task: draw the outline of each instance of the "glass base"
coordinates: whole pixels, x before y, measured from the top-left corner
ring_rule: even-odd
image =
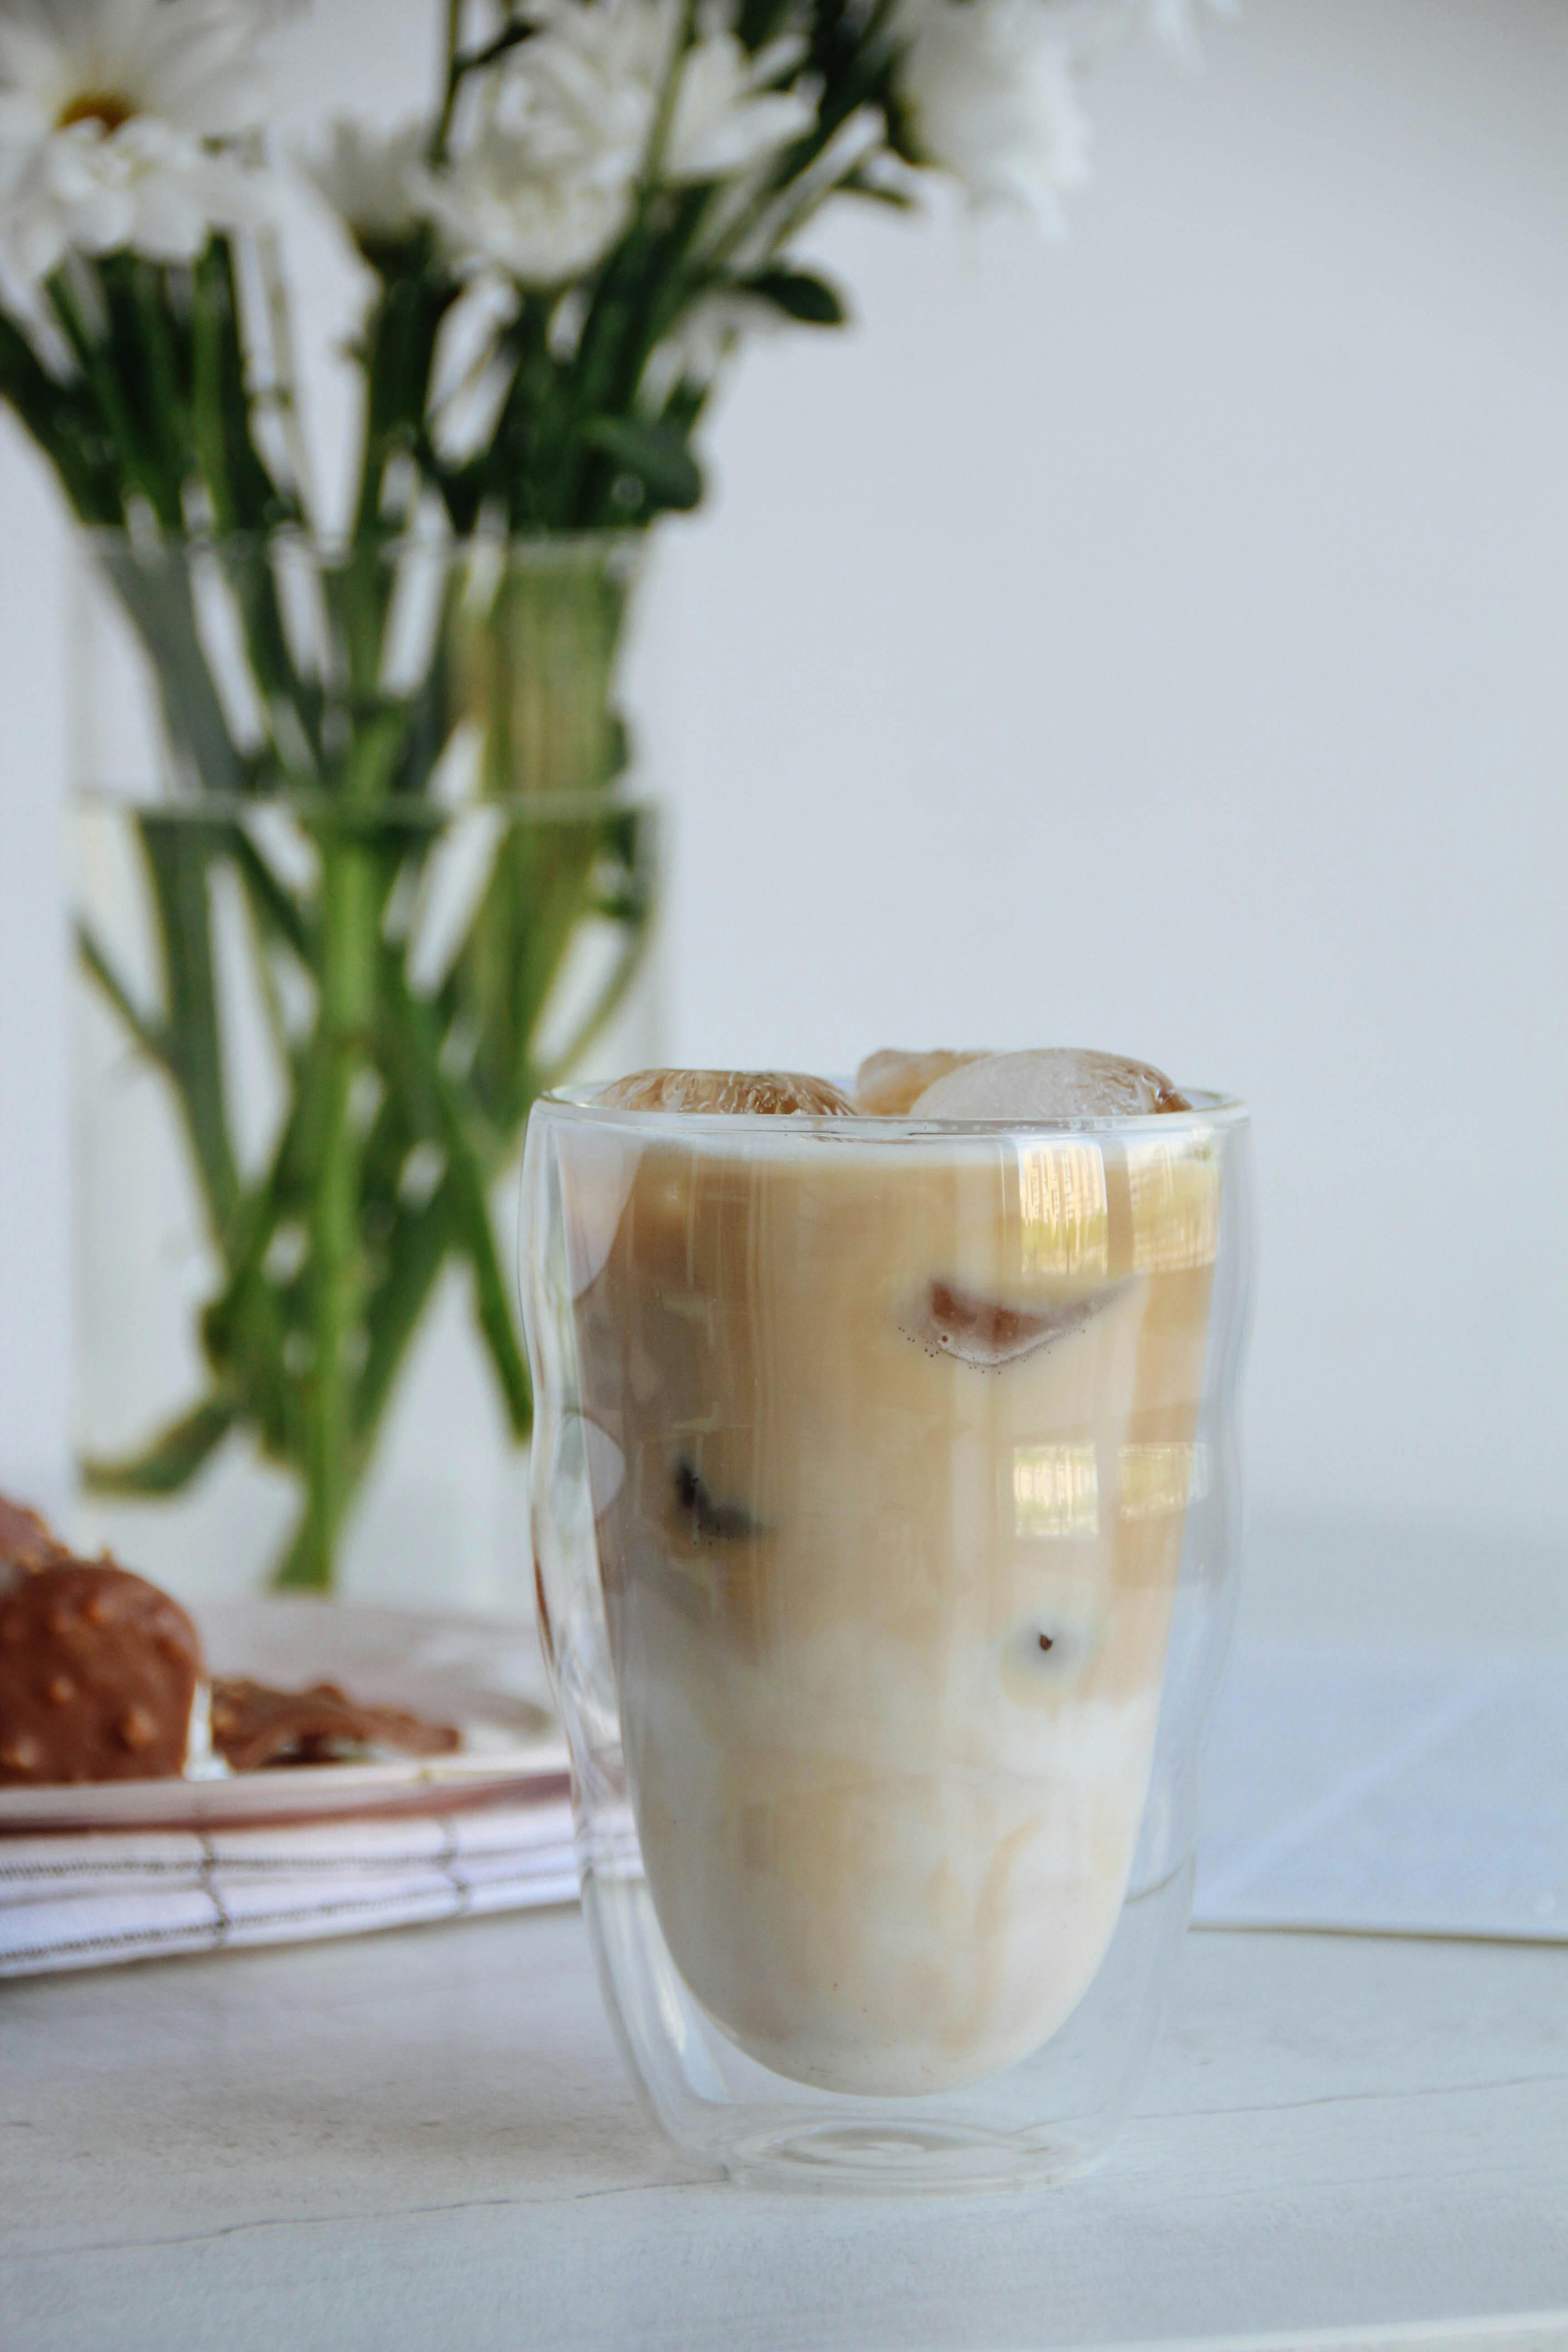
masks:
[[[921,2192],[949,2194],[990,2189],[1016,2189],[1051,2185],[1080,2174],[1100,2161],[1100,2152],[1066,2137],[1043,2138],[1037,2147],[1024,2147],[1013,2134],[926,2124],[893,2125],[881,2116],[860,2123],[847,2121],[801,2127],[798,2118],[777,2132],[758,2134],[721,2151],[726,2171],[739,2186],[810,2193]]]
[[[1047,2189],[1101,2162],[1131,2103],[1156,2029],[1161,2000],[1191,1906],[1191,1860],[1159,1883],[1131,1891],[1110,1945],[1085,1998],[1050,2041],[1004,2074],[941,2094],[879,2097],[821,2090],[784,2078],[744,2054],[696,2000],[674,1967],[643,1876],[628,1811],[607,1806],[581,1848],[584,1916],[609,2012],[627,2063],[656,2121],[684,2153],[726,2173],[739,2184],[768,2190],[930,2193]]]

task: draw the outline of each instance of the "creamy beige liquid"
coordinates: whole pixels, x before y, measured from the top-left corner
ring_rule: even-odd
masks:
[[[1124,1896],[1148,1782],[1185,1505],[1204,1469],[1194,1444],[1218,1218],[1219,1158],[1200,1129],[1049,1139],[1011,1149],[798,1139],[752,1154],[707,1120],[701,1139],[634,1143],[582,1129],[563,1142],[563,1176],[595,1508],[632,1798],[653,1902],[671,1954],[691,1990],[731,2040],[784,2076],[844,2092],[911,2094],[955,2087],[1000,2071],[1047,2040],[1078,2005],[1106,1952]]]

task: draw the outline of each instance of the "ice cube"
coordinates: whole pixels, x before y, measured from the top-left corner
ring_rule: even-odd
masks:
[[[989,1057],[984,1051],[935,1050],[921,1053],[887,1048],[869,1056],[861,1065],[854,1086],[857,1105],[861,1111],[871,1115],[895,1117],[907,1114],[915,1099],[936,1080],[963,1066]]]
[[[918,1311],[905,1328],[931,1354],[949,1354],[979,1370],[994,1370],[1079,1331],[1105,1306],[1120,1297],[1120,1285],[1064,1301],[1014,1305],[969,1293],[948,1280],[932,1280]]]
[[[1184,1110],[1192,1107],[1162,1072],[1144,1063],[1098,1051],[1055,1048],[997,1055],[952,1070],[927,1087],[911,1106],[911,1118],[947,1120],[1021,1120],[1094,1118]]]
[[[634,1110],[716,1114],[836,1116],[851,1115],[855,1107],[837,1087],[819,1077],[793,1072],[657,1069],[636,1073],[611,1083],[595,1099],[603,1106]]]

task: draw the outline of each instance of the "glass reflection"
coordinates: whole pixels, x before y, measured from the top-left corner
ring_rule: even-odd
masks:
[[[1025,1274],[1066,1276],[1106,1273],[1109,1264],[1109,1221],[1105,1166],[1100,1149],[1091,1143],[1020,1144],[1017,1153],[1021,1265]]]
[[[1096,1537],[1100,1529],[1097,1447],[1090,1443],[1028,1444],[1016,1448],[1013,1464],[1014,1523],[1016,1533],[1026,1538],[1067,1539]]]

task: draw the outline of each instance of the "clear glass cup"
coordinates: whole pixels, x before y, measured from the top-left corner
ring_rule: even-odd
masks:
[[[1060,2178],[1103,2152],[1138,2083],[1191,1898],[1195,1765],[1232,1615],[1239,1507],[1234,1417],[1251,1266],[1247,1119],[1241,1105],[1205,1093],[1183,1114],[1024,1124],[637,1113],[598,1107],[583,1092],[548,1096],[532,1111],[524,1164],[524,1304],[537,1402],[531,1520],[541,1627],[572,1751],[584,1901],[606,2000],[637,2084],[672,2139],[743,2179],[818,2186],[947,2187]]]

